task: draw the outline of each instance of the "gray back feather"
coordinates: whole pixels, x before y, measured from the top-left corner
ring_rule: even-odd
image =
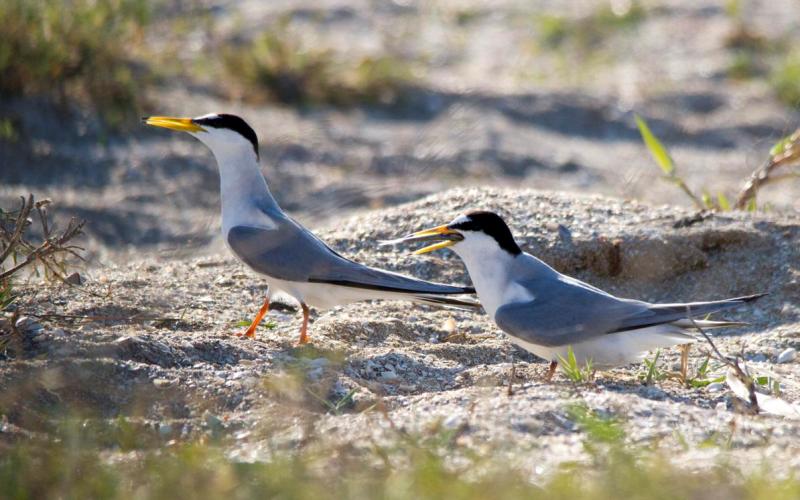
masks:
[[[578,343],[597,336],[673,322],[687,317],[687,305],[691,306],[692,316],[703,315],[740,304],[744,300],[753,300],[748,298],[686,304],[652,304],[640,301],[618,298],[579,280],[560,274],[542,262],[527,254],[522,254],[516,269],[521,284],[534,296],[533,300],[508,304],[497,309],[494,319],[500,328],[510,334],[533,344],[552,347]]]
[[[278,223],[275,229],[246,226],[236,226],[230,229],[227,235],[227,241],[234,254],[251,268],[260,273],[286,281],[325,283],[405,293],[452,294],[473,292],[470,288],[437,284],[366,266],[350,261],[333,250],[311,233],[286,215],[273,213],[268,214]]]

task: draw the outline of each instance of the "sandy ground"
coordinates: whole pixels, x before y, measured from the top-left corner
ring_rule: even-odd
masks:
[[[613,33],[590,54],[542,48],[541,18],[557,14],[573,18],[589,16],[607,1],[572,2],[529,1],[486,2],[204,2],[218,27],[213,37],[199,29],[187,36],[183,56],[207,50],[213,39],[252,35],[282,20],[302,44],[359,54],[398,54],[420,66],[419,81],[410,101],[400,108],[299,109],[226,101],[210,83],[169,79],[152,94],[148,114],[200,115],[210,111],[229,111],[245,117],[259,133],[263,168],[280,203],[301,220],[317,227],[334,223],[343,214],[394,205],[454,186],[510,186],[607,195],[659,204],[689,205],[689,201],[673,185],[662,181],[635,128],[634,111],[647,119],[655,133],[669,146],[680,173],[696,191],[723,192],[732,198],[775,141],[796,128],[800,114],[777,102],[765,78],[742,82],[724,77],[734,55],[725,45],[738,24],[718,2],[669,1],[643,2],[647,12],[640,24]],[[69,117],[45,104],[27,99],[0,103],[0,112],[19,121],[21,140],[0,146],[0,199],[4,204],[28,190],[57,200],[62,216],[75,215],[88,219],[89,246],[96,263],[112,262],[144,251],[178,259],[207,250],[218,233],[218,178],[209,152],[188,137],[135,125],[123,136],[100,133],[90,116]],[[796,37],[800,17],[792,1],[745,1],[742,17],[751,31],[775,39]],[[783,182],[763,192],[759,201],[779,210],[798,209],[798,182]]]
[[[366,53],[388,51],[427,61],[412,105],[405,109],[296,109],[228,101],[203,82],[169,81],[152,94],[152,114],[198,115],[220,110],[243,115],[259,133],[263,171],[281,205],[346,255],[366,263],[441,281],[468,282],[461,263],[449,253],[416,259],[400,249],[375,247],[374,241],[447,221],[466,208],[494,209],[506,217],[524,248],[564,271],[620,295],[654,301],[714,299],[765,291],[771,295],[730,315],[751,325],[717,333],[722,351],[741,352],[755,371],[776,376],[787,400],[800,401],[800,361],[776,364],[779,352],[800,346],[800,264],[797,181],[780,183],[760,195],[773,209],[757,214],[718,214],[677,229],[675,223],[693,215],[684,196],[660,177],[637,133],[633,113],[643,115],[667,145],[690,186],[732,196],[777,139],[798,126],[800,114],[776,102],[765,81],[733,82],[723,75],[733,56],[724,43],[736,24],[718,3],[683,0],[645,2],[649,12],[639,27],[614,37],[595,57],[578,60],[570,53],[548,52],[537,45],[537,15],[583,16],[602,2],[511,1],[471,2],[206,2],[224,34],[254,32],[285,17],[303,42]],[[466,450],[511,458],[532,475],[543,474],[561,462],[583,456],[581,433],[565,412],[576,401],[624,420],[629,441],[673,450],[676,462],[698,467],[721,459],[756,467],[765,459],[783,472],[799,466],[798,421],[740,414],[728,390],[718,384],[690,390],[672,378],[645,387],[639,366],[599,373],[593,384],[574,385],[559,374],[551,384],[541,381],[547,365],[512,346],[484,315],[397,303],[359,304],[314,314],[311,349],[295,348],[300,314],[286,307],[269,314],[274,327],[260,329],[256,341],[232,336],[259,306],[267,287],[228,255],[219,237],[218,178],[211,154],[188,136],[134,127],[127,135],[103,135],[91,117],[70,115],[34,99],[2,100],[0,114],[14,116],[23,132],[17,143],[0,142],[0,199],[3,207],[27,191],[53,198],[57,217],[85,217],[88,262],[80,271],[86,281],[81,287],[23,284],[25,308],[40,325],[0,367],[1,409],[9,409],[0,425],[0,440],[49,430],[54,416],[78,409],[99,422],[127,416],[158,443],[195,435],[225,435],[230,453],[244,460],[266,458],[274,447],[295,447],[314,433],[357,446],[434,426],[456,431]],[[754,29],[775,37],[796,36],[799,11],[792,0],[748,2],[743,16]],[[678,353],[662,352],[662,369],[674,372]],[[195,32],[187,50],[203,51],[206,38]],[[513,396],[506,395],[511,360],[517,365]],[[692,374],[704,359],[700,346],[692,350]]]
[[[800,421],[742,414],[725,387],[688,388],[672,378],[650,386],[641,383],[642,366],[599,372],[594,383],[575,385],[559,373],[551,383],[541,380],[547,364],[514,347],[483,314],[415,306],[397,302],[356,304],[318,313],[311,327],[313,347],[296,349],[300,315],[284,308],[269,315],[274,327],[260,329],[255,341],[236,337],[237,323],[256,311],[266,287],[226,253],[210,257],[165,263],[145,259],[89,272],[82,287],[30,287],[26,294],[27,308],[41,314],[42,330],[30,334],[21,355],[0,365],[0,384],[22,390],[0,401],[8,409],[8,422],[28,431],[45,430],[47,415],[64,407],[78,407],[97,418],[130,417],[163,441],[184,436],[221,433],[231,438],[230,453],[245,460],[264,458],[276,447],[294,447],[315,433],[357,447],[392,439],[398,428],[410,433],[435,426],[458,431],[459,449],[511,458],[532,475],[543,474],[561,462],[583,457],[581,433],[565,412],[576,402],[623,420],[630,442],[674,450],[676,462],[701,467],[721,458],[755,468],[766,460],[785,473],[798,465],[797,441]],[[692,213],[611,199],[521,190],[453,190],[412,203],[351,218],[320,234],[338,250],[362,262],[441,281],[466,282],[462,264],[450,253],[416,258],[399,249],[376,247],[374,241],[440,222],[468,208],[482,207],[506,214],[523,247],[560,269],[620,295],[659,301],[712,299],[764,291],[771,295],[730,315],[751,325],[717,332],[715,338],[723,352],[740,352],[755,371],[777,377],[786,400],[800,400],[800,363],[775,363],[779,353],[789,347],[800,347],[800,255],[796,243],[800,230],[797,216],[721,214],[679,229],[673,225]],[[666,373],[676,368],[678,352],[662,352],[661,367]],[[690,375],[704,359],[705,345],[692,350]],[[506,394],[511,360],[516,366],[513,397]],[[69,319],[69,315],[94,317],[93,321]],[[724,370],[712,362],[712,378]]]

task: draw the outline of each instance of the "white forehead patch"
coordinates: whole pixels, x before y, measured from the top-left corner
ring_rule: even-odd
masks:
[[[449,224],[454,225],[455,225],[467,222],[471,219],[466,215],[461,215],[457,217]]]
[[[208,114],[193,118],[196,120],[206,119],[213,118],[217,118],[219,115],[215,113],[208,113]]]

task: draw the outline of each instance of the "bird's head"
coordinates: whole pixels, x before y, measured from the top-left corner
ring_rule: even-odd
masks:
[[[463,257],[471,254],[478,255],[487,255],[501,250],[513,256],[520,254],[521,250],[516,243],[510,230],[501,217],[493,212],[485,211],[473,211],[459,216],[449,223],[414,233],[399,239],[386,242],[390,244],[412,242],[436,242],[413,252],[417,255],[426,253],[443,248],[451,247],[458,254]]]
[[[159,116],[143,117],[142,122],[148,125],[186,132],[194,136],[209,147],[216,157],[224,156],[253,155],[258,159],[258,139],[254,130],[241,118],[235,115],[227,114],[216,114],[212,113],[194,118],[186,118]]]

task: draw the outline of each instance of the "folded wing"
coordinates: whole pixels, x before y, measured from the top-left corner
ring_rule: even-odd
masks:
[[[291,219],[287,218],[280,221],[274,229],[248,226],[236,226],[230,229],[227,235],[227,241],[234,254],[252,269],[266,275],[287,281],[324,283],[402,293],[445,294],[475,293],[473,288],[452,286],[433,283],[366,266],[350,261],[333,250],[310,232]]]
[[[762,296],[762,294],[716,301],[681,304],[651,304],[644,302],[618,298],[571,278],[558,274],[546,278],[546,283],[533,280],[524,283],[534,297],[531,301],[508,304],[496,310],[495,320],[499,327],[509,333],[534,344],[544,346],[560,346],[577,343],[599,336],[679,321],[687,318],[690,310],[692,317],[702,316],[748,302]]]

